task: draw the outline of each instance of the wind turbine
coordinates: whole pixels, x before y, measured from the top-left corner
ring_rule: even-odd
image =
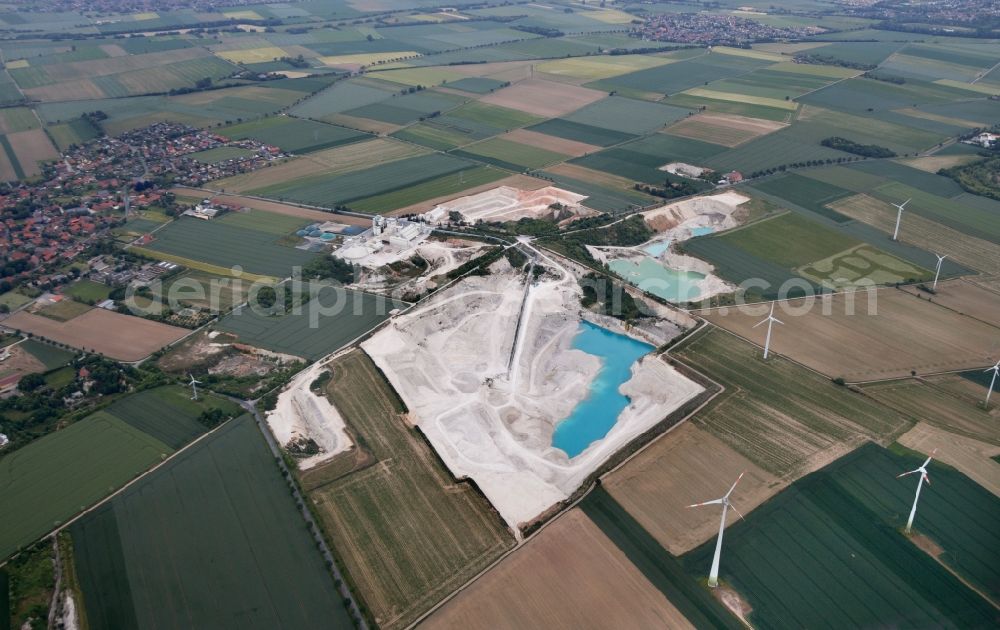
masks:
[[[775,303],[772,301],[770,313],[768,317],[754,325],[753,329],[765,323],[768,323],[767,333],[766,335],[763,358],[766,360],[769,354],[769,345],[771,337],[773,323],[783,324],[784,323],[773,316]]]
[[[190,381],[189,384],[191,386],[193,394],[192,396],[192,400],[198,400],[197,384],[201,384],[201,382],[196,380],[189,372]]]
[[[940,255],[934,254],[937,258],[937,263],[933,285],[932,290],[936,291],[936,287],[938,282],[938,278],[941,270],[942,264],[947,255]]]
[[[701,503],[694,504],[687,506],[689,508],[717,504],[721,504],[723,507],[718,536],[712,564],[708,581],[709,586],[714,587],[718,586],[718,577],[723,535],[725,527],[727,512],[731,506],[743,520],[743,515],[731,504],[729,498],[735,488],[744,475],[746,471],[742,472],[726,494],[722,498]]]
[[[918,484],[912,508],[908,520],[905,531],[908,535],[911,531],[912,525],[915,515],[922,485],[925,480],[930,485],[930,480],[926,468],[935,453],[937,449],[934,449],[931,454],[919,468],[897,475],[897,479],[911,474],[917,473],[921,474]]]
[[[904,207],[912,200],[908,199],[902,204],[893,204],[898,210],[894,233],[892,240],[898,241],[898,234],[900,226],[901,218],[903,211]]]
[[[985,402],[985,407],[988,409],[989,402],[991,394],[994,388],[998,373],[1000,373],[1000,360],[998,360],[996,364],[993,366],[983,371],[986,372],[993,371],[993,376],[992,376],[990,385],[987,391]]]

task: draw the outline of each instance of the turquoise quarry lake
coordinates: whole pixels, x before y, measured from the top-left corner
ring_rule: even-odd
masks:
[[[552,445],[564,451],[571,458],[579,454],[592,443],[605,437],[617,421],[619,414],[629,405],[629,399],[618,391],[620,386],[631,378],[631,367],[638,359],[652,350],[653,346],[611,331],[586,321],[582,321],[579,330],[572,343],[572,347],[600,358],[602,367],[591,384],[588,396],[576,406],[570,416],[558,423],[553,434]]]
[[[637,263],[626,259],[613,260],[609,262],[609,268],[628,282],[647,292],[660,297],[671,302],[684,302],[694,300],[700,296],[699,281],[704,279],[705,275],[697,272],[687,271],[680,271],[666,267],[656,259],[644,257]]]

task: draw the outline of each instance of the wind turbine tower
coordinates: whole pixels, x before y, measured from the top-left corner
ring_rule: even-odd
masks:
[[[898,241],[898,235],[900,226],[901,218],[903,211],[904,207],[912,200],[908,199],[902,204],[892,204],[898,209],[894,232],[892,240]]]
[[[992,376],[990,385],[987,391],[985,402],[985,406],[988,411],[989,402],[991,394],[994,388],[998,373],[1000,373],[1000,360],[998,360],[996,364],[983,372],[993,371],[993,376]]]
[[[914,500],[905,530],[906,534],[910,534],[915,515],[922,485],[925,480],[930,485],[929,477],[927,473],[926,467],[931,460],[937,449],[934,449],[931,454],[919,468],[898,475],[897,478],[920,472],[920,476]]]
[[[192,400],[198,400],[198,396],[197,385],[202,383],[198,381],[189,373],[190,380],[189,385],[191,386],[193,394],[192,396]]]
[[[934,254],[937,258],[937,263],[933,285],[932,290],[936,290],[937,285],[939,276],[942,266],[942,264],[947,255],[940,255]]]
[[[743,516],[731,503],[729,498],[737,485],[744,475],[746,471],[742,472],[726,494],[721,498],[691,505],[687,508],[718,504],[723,506],[718,536],[712,564],[708,581],[709,587],[717,587],[721,552],[723,537],[726,521],[727,511],[731,506],[743,520]]]
[[[772,301],[770,313],[769,313],[768,317],[754,325],[754,328],[763,324],[766,322],[768,325],[765,342],[763,358],[766,360],[769,354],[769,346],[771,338],[773,323],[783,324],[784,323],[773,316],[775,304]]]

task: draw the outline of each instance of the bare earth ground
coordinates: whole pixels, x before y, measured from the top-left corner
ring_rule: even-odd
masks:
[[[904,287],[905,291],[925,298],[929,297],[933,302],[962,314],[995,326],[1000,326],[1000,294],[975,283],[962,279],[939,282],[935,295],[931,296],[917,288],[912,286]]]
[[[908,166],[930,173],[936,173],[942,169],[947,169],[981,159],[978,155],[945,155],[943,156],[930,156],[899,160],[898,161]]]
[[[776,325],[771,342],[772,350],[833,378],[841,377],[850,382],[907,377],[912,371],[921,374],[979,368],[990,362],[990,349],[997,343],[998,333],[996,328],[896,289],[888,288],[874,292],[876,309],[869,302],[869,292],[860,291],[855,294],[840,294],[776,302],[775,316],[785,324]],[[753,307],[707,309],[698,313],[711,322],[756,344],[763,345],[767,327],[752,328],[768,313],[766,304]],[[849,303],[855,301],[854,314],[849,314]]]
[[[370,227],[372,222],[368,219],[340,214],[336,214],[282,203],[229,194],[210,194],[213,200],[247,207],[283,215],[298,217],[322,222],[334,220],[339,223]],[[170,191],[179,196],[202,198],[207,194],[204,190],[182,187],[174,187]]]
[[[531,74],[531,66],[535,63],[535,60],[523,61],[494,62],[482,64],[459,65],[451,68],[456,72],[473,76],[480,76],[502,81],[517,81],[528,78]]]
[[[727,114],[706,112],[687,117],[670,126],[666,131],[673,135],[686,137],[731,147],[737,146],[755,138],[768,134],[786,127],[786,124],[779,122]]]
[[[328,116],[324,116],[324,120],[331,123],[381,135],[388,135],[402,128],[400,125],[339,113]]]
[[[558,117],[601,99],[607,95],[603,92],[567,84],[535,79],[528,79],[483,97],[480,102],[511,108],[545,117]]]
[[[956,435],[934,426],[922,422],[896,440],[902,445],[926,454],[936,449],[935,458],[956,468],[994,494],[1000,497],[1000,464],[991,458],[1000,454],[1000,446],[991,445],[966,437]]]
[[[1000,274],[1000,245],[973,237],[910,212],[900,230],[900,240],[930,251],[940,251],[947,252],[950,258],[965,266],[990,274]],[[869,224],[889,234],[893,231],[896,217],[896,209],[887,203],[864,194],[858,194],[830,203],[829,207],[845,215]]]
[[[432,630],[455,628],[474,630],[480,628],[492,630],[530,628],[566,629],[601,628],[692,628],[683,616],[620,550],[577,508],[561,516],[524,546],[509,556],[427,619],[420,627]]]
[[[14,372],[24,375],[30,373],[40,373],[45,371],[45,366],[39,360],[29,353],[19,347],[19,344],[14,344],[6,348],[0,349],[0,357],[7,355],[7,358],[0,362],[0,374],[8,375],[7,372]]]
[[[757,466],[714,436],[689,423],[685,423],[660,438],[627,463],[602,478],[603,487],[653,536],[673,555],[680,555],[698,546],[717,532],[719,519],[718,511],[712,508],[687,509],[683,506],[721,497],[743,471],[747,472],[732,496],[734,506],[745,515],[785,487],[787,483]],[[731,512],[728,523],[732,523],[740,517]]]
[[[461,192],[460,196],[472,195],[501,186],[508,186],[525,190],[535,190],[550,185],[551,182],[521,174],[517,174],[502,179],[466,189]],[[386,214],[390,216],[398,216],[426,212],[440,204],[457,198],[456,193],[440,196],[394,210]]]
[[[526,129],[517,129],[499,137],[503,139],[564,154],[573,157],[577,157],[601,150],[601,147],[573,140],[561,138]]]
[[[166,345],[188,335],[188,330],[99,308],[94,308],[70,320],[63,322],[21,311],[2,322],[4,326],[25,331],[82,349],[94,351],[122,361],[139,361]]]
[[[31,177],[42,172],[38,162],[59,159],[59,154],[43,128],[35,129],[8,134],[7,138],[17,157],[26,176]]]

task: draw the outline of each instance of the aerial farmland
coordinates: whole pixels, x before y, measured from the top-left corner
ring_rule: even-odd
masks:
[[[0,14],[0,553],[0,628],[321,628],[987,628],[999,623],[1000,472],[1000,13],[990,0],[939,3],[776,0],[765,4],[553,0],[549,2],[374,0],[155,2],[39,0],[10,2]]]

